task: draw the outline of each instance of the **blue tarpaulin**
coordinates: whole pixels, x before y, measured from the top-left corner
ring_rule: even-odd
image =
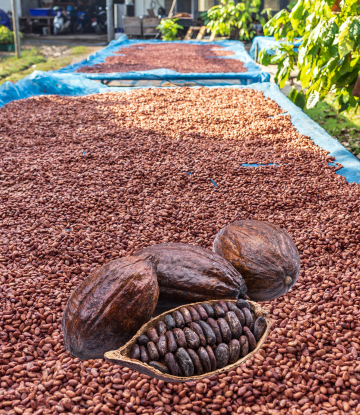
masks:
[[[287,43],[287,40],[281,41],[277,41],[274,37],[258,36],[253,39],[252,44],[250,51],[250,56],[256,63],[261,50],[265,49],[270,55],[275,54],[275,50],[270,48],[274,47],[272,46],[277,46],[281,43]],[[292,44],[295,46],[295,50],[297,51],[302,42],[302,38],[296,38]]]

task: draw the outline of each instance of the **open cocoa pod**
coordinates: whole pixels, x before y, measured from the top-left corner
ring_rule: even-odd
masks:
[[[224,366],[219,360],[217,355],[218,347],[227,349],[223,343],[215,345],[215,338],[210,347],[210,337],[206,348],[210,348],[214,350],[213,359],[215,354],[217,364],[213,365],[213,361],[211,361],[211,371],[208,370],[202,374],[196,373],[196,367],[193,375],[189,376],[183,376],[184,369],[181,376],[176,376],[170,373],[164,373],[149,364],[150,362],[145,363],[140,360],[140,348],[145,351],[147,346],[138,346],[138,344],[142,344],[142,340],[152,335],[155,329],[161,326],[169,328],[170,324],[167,316],[174,316],[174,325],[177,317],[180,319],[181,315],[185,315],[184,310],[184,306],[192,311],[192,317],[196,316],[193,310],[199,310],[199,306],[204,304],[211,307],[216,306],[217,310],[220,306],[218,300],[210,300],[205,302],[189,304],[188,305],[175,308],[154,318],[142,326],[134,336],[134,337],[118,350],[109,351],[104,354],[105,359],[111,362],[137,371],[140,373],[145,374],[154,378],[168,382],[185,382],[191,380],[203,379],[212,375],[222,373],[230,370],[245,362],[251,357],[258,352],[268,336],[272,322],[268,316],[270,312],[253,301],[237,300],[243,303],[247,303],[252,311],[248,310],[247,311],[251,319],[251,315],[257,319],[262,316],[260,320],[263,325],[260,337],[256,332],[254,337],[251,333],[247,346],[249,351],[244,357],[238,354],[235,358],[230,358],[231,363]],[[196,330],[196,323],[186,324],[185,320],[182,321],[186,337],[183,341],[196,341],[196,336],[192,329]],[[191,352],[187,357],[191,356],[191,360],[193,360],[194,366],[196,366],[192,355],[194,355],[192,348],[201,357],[201,352],[205,352],[204,347],[200,344],[193,347],[188,346]],[[219,323],[219,327],[223,330],[222,324],[226,327],[226,320],[231,327],[231,322],[228,318],[228,314],[230,317],[232,312],[228,311],[225,318],[220,318],[222,325]],[[228,304],[231,303],[229,309],[235,309],[237,301],[232,299],[227,300],[221,300],[220,304],[224,303]],[[148,343],[147,347],[150,353],[156,344],[157,340],[148,338]],[[243,340],[247,341],[246,337],[250,331],[245,324],[243,334],[239,339],[239,344]],[[198,326],[204,327],[204,323],[208,320],[208,325],[216,323],[214,319],[210,318],[207,320],[198,320]],[[178,352],[184,353],[186,349],[178,344]],[[132,353],[134,353],[134,349],[138,349],[137,353],[138,358],[131,358]],[[232,352],[232,343],[234,343],[234,337],[229,343],[230,356]],[[168,331],[172,333],[179,329],[174,326]],[[165,366],[160,357],[159,364]],[[226,334],[223,331],[223,340]],[[180,328],[180,323],[175,326]],[[241,306],[238,306],[241,312]],[[192,339],[190,331],[192,333]]]

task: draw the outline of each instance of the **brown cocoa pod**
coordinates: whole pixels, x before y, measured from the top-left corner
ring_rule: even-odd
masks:
[[[229,363],[231,364],[236,362],[239,358],[241,350],[239,341],[236,339],[232,339],[229,344]]]
[[[225,312],[219,304],[214,304],[213,306],[215,313],[215,315],[217,319],[225,317]]]
[[[211,372],[212,368],[211,366],[211,362],[208,354],[205,348],[204,347],[200,347],[197,351],[197,355],[198,355],[202,365],[203,369],[205,373]]]
[[[188,308],[190,312],[192,319],[192,321],[197,322],[199,322],[201,319],[199,314],[195,308],[191,306],[188,307]]]
[[[179,328],[175,328],[173,331],[174,337],[178,347],[186,348],[187,346],[187,344],[184,332],[180,329]]]
[[[187,377],[193,376],[194,372],[194,366],[190,357],[186,350],[183,348],[179,348],[176,353],[175,356],[176,359],[184,376]]]
[[[176,310],[173,314],[173,318],[175,322],[176,327],[182,329],[185,327],[185,321],[182,314],[181,315],[180,311]]]
[[[217,364],[217,368],[219,369],[224,367],[228,364],[229,360],[229,348],[227,344],[223,343],[220,343],[216,348],[214,352]]]
[[[219,327],[221,332],[222,338],[224,343],[229,343],[232,338],[232,336],[230,328],[228,324],[224,318],[219,318],[217,321]]]
[[[207,344],[211,346],[212,346],[216,344],[216,336],[213,330],[210,325],[206,322],[204,321],[200,321],[199,324],[205,336]]]
[[[156,265],[157,261],[154,255],[144,255],[126,257],[113,261],[92,272],[72,293],[63,312],[62,325],[64,340],[64,347],[70,354],[83,360],[90,359],[103,358],[106,351],[118,349],[132,338],[143,324],[149,321],[155,309],[159,294],[159,287],[157,282]]]
[[[265,317],[261,316],[255,320],[253,332],[255,338],[257,342],[259,341],[265,332],[267,326]]]
[[[206,345],[206,350],[208,354],[210,360],[211,366],[211,371],[215,371],[217,365],[215,356],[212,348],[208,345],[207,347]]]
[[[213,318],[215,317],[215,313],[213,307],[206,303],[204,303],[200,305],[204,308],[204,309],[206,312],[208,316],[208,317]]]
[[[164,323],[165,323],[168,330],[173,330],[176,326],[175,322],[172,316],[168,314],[169,315],[166,315],[164,319]]]
[[[159,355],[162,357],[164,357],[167,352],[167,340],[165,335],[161,335],[157,344],[158,352],[159,350]]]
[[[204,371],[200,360],[199,357],[194,350],[190,349],[187,349],[187,352],[190,357],[192,361],[194,366],[194,370],[196,375],[200,375],[204,373]]]
[[[138,344],[141,346],[141,345],[146,346],[147,344],[150,340],[146,335],[140,335],[137,339]]]
[[[250,305],[246,300],[242,299],[238,299],[236,303],[236,306],[241,310],[245,308],[248,308],[250,311],[251,309]]]
[[[248,338],[244,335],[242,335],[239,340],[240,344],[241,351],[240,353],[241,357],[245,357],[249,352],[249,345]]]
[[[247,326],[252,332],[254,325],[254,319],[252,314],[251,311],[246,308],[245,308],[241,311],[243,311],[245,319],[245,326]]]
[[[186,326],[183,330],[184,332],[188,347],[191,348],[195,349],[199,347],[200,345],[200,341],[199,337],[194,331],[187,327]],[[182,369],[181,365],[180,366]]]
[[[231,311],[230,311],[226,313],[225,319],[229,325],[233,340],[234,339],[239,339],[242,333],[242,327],[235,313]]]
[[[172,353],[173,353],[177,350],[177,346],[173,332],[169,331],[167,331],[165,335],[167,340],[167,350]]]
[[[189,328],[193,330],[198,336],[200,340],[200,345],[204,347],[207,345],[206,337],[205,336],[203,331],[201,327],[198,323],[194,322],[192,322],[189,326]]]
[[[134,359],[139,360],[140,358],[140,348],[138,344],[134,344],[131,351],[130,356],[131,359]]]
[[[150,340],[152,342],[157,343],[159,340],[159,336],[155,328],[150,328],[147,332],[146,334]]]
[[[217,322],[214,319],[210,318],[207,321],[207,322],[212,329],[216,337],[216,344],[219,344],[223,342],[222,337],[220,329]]]
[[[175,301],[181,304],[187,304],[216,299],[235,299],[242,295],[246,294],[246,286],[240,274],[236,271],[234,267],[220,256],[207,249],[183,243],[165,243],[147,247],[136,253],[135,256],[146,253],[150,253],[158,258],[159,262],[157,269],[157,278],[160,290],[159,305],[163,302]]]
[[[203,305],[197,304],[195,305],[194,306],[194,307],[197,311],[201,319],[205,321],[208,319],[208,316],[205,310],[202,306]]]
[[[147,348],[149,359],[152,361],[160,360],[159,359],[159,353],[155,344],[156,343],[150,342],[147,344]]]
[[[221,300],[219,300],[218,303],[225,312],[225,313],[229,311],[229,310],[225,301]]]
[[[248,340],[249,344],[249,350],[252,351],[256,348],[256,340],[253,334],[248,327],[244,327],[244,333]]]
[[[189,324],[193,321],[190,313],[188,309],[184,307],[183,307],[179,309],[179,310],[183,316],[185,323],[185,324]]]
[[[155,361],[153,361],[149,363],[149,366],[151,366],[156,369],[165,374],[169,374],[170,372],[168,368],[164,365],[162,363]]]
[[[144,363],[149,363],[149,359],[147,351],[145,347],[146,346],[140,346],[140,360]]]
[[[169,369],[171,374],[175,376],[181,376],[180,368],[179,368],[174,356],[172,353],[167,353],[165,356],[165,363],[166,365]]]
[[[233,311],[236,315],[242,327],[245,325],[245,318],[243,313],[234,303],[228,302],[227,303],[228,307],[230,311]]]
[[[161,335],[165,335],[166,331],[167,331],[167,327],[165,323],[163,321],[159,321],[157,324],[156,329],[158,334]]]

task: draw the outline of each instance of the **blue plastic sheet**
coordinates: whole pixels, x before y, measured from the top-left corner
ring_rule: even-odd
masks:
[[[271,55],[275,54],[275,50],[270,48],[274,47],[272,46],[277,46],[281,43],[289,43],[286,41],[276,41],[274,37],[258,36],[253,39],[252,44],[250,51],[250,56],[256,63],[258,58],[260,51],[264,49]],[[296,38],[294,42],[290,43],[295,46],[295,51],[297,51],[302,42],[302,38]]]
[[[136,82],[143,81],[150,81],[146,85],[154,85],[154,81],[165,82],[172,82],[180,85],[185,82],[193,82],[199,85],[227,85],[231,84],[246,85],[254,83],[269,82],[270,76],[267,72],[263,72],[261,68],[251,59],[242,42],[236,41],[217,41],[204,43],[204,42],[192,40],[177,42],[166,42],[159,40],[128,40],[125,34],[117,40],[113,41],[105,48],[88,57],[87,59],[59,70],[58,73],[73,73],[79,69],[88,66],[92,66],[104,62],[106,58],[122,48],[126,48],[134,45],[143,44],[155,44],[174,43],[202,45],[206,44],[223,47],[226,50],[234,52],[233,56],[219,57],[215,59],[237,59],[243,62],[248,72],[236,73],[181,73],[167,69],[160,69],[144,71],[137,71],[121,73],[82,73],[83,76],[90,79],[99,80],[107,82],[114,81],[132,81],[132,85],[136,85]]]

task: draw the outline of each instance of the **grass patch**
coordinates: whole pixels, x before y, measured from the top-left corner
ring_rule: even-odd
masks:
[[[338,114],[337,112],[338,108],[333,101],[333,97],[329,96],[324,101],[317,104],[315,108],[309,110],[305,110],[305,113],[312,119],[319,124],[332,136],[340,142],[353,154],[360,158],[360,113],[359,109],[356,113],[353,110],[346,113],[345,112]]]

